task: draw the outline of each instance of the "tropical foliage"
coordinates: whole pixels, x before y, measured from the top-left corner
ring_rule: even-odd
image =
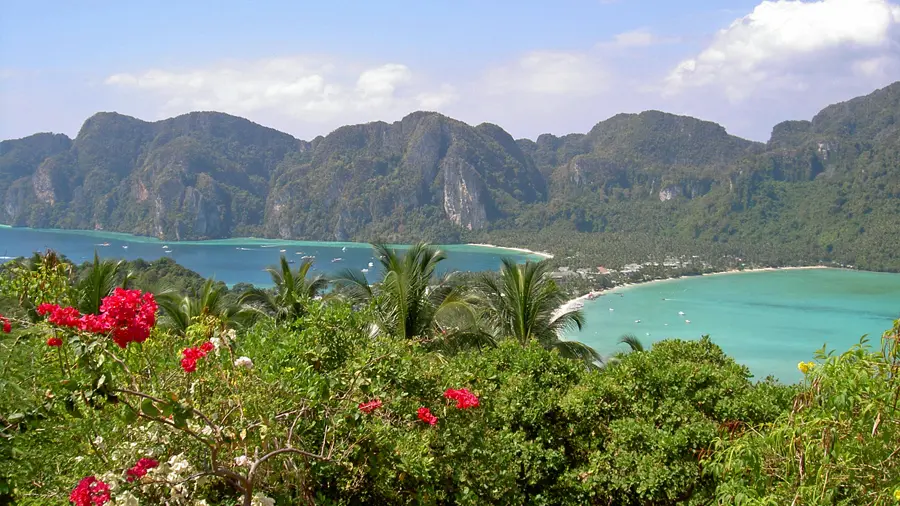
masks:
[[[618,357],[614,366],[586,368],[582,360],[567,359],[553,343],[553,330],[579,317],[547,310],[560,299],[539,264],[507,265],[497,277],[476,286],[454,284],[478,325],[486,326],[496,345],[446,350],[432,346],[452,311],[440,309],[449,296],[431,297],[447,280],[432,276],[440,252],[421,244],[404,255],[379,247],[385,277],[368,291],[347,279],[334,298],[301,297],[303,308],[291,317],[263,311],[243,326],[229,326],[230,313],[215,302],[216,284],[208,280],[206,294],[181,294],[192,300],[186,328],[158,324],[176,309],[164,310],[151,293],[118,285],[103,297],[96,313],[77,309],[80,279],[69,264],[52,254],[2,267],[0,343],[0,502],[25,505],[74,504],[266,505],[271,504],[533,504],[541,505],[786,504],[893,504],[900,491],[897,414],[898,324],[884,336],[880,348],[863,343],[844,354],[820,353],[814,363],[801,363],[807,379],[797,386],[757,380],[706,337],[697,341],[664,341]],[[231,293],[222,297],[240,307]],[[477,296],[493,301],[476,305]]]

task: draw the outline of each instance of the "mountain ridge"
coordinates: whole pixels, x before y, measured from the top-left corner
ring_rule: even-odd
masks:
[[[200,239],[248,235],[325,240],[427,240],[454,242],[517,230],[553,228],[563,233],[658,233],[664,238],[717,243],[754,241],[768,225],[763,215],[789,221],[796,217],[779,214],[787,208],[818,205],[803,199],[832,199],[838,207],[858,206],[849,216],[865,231],[870,215],[891,216],[898,175],[894,161],[900,151],[900,135],[894,119],[900,114],[900,81],[868,95],[826,107],[809,121],[785,121],[774,126],[768,143],[760,143],[733,136],[720,124],[654,110],[613,115],[585,133],[539,135],[536,139],[515,139],[499,125],[484,123],[473,126],[433,111],[415,111],[392,123],[380,121],[344,126],[308,142],[237,116],[210,111],[190,113],[153,122],[105,111],[89,117],[73,140],[62,134],[41,133],[0,143],[0,222],[21,226],[102,229],[174,239]],[[810,254],[820,246],[823,258],[833,254],[836,246],[822,237],[835,236],[842,245],[852,237],[833,230],[847,228],[836,219],[803,239]]]

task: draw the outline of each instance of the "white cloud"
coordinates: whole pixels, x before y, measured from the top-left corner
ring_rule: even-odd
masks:
[[[153,93],[162,99],[160,117],[195,110],[216,110],[234,114],[280,118],[279,124],[289,120],[326,124],[335,127],[345,123],[375,120],[406,113],[425,105],[434,108],[445,107],[457,98],[453,87],[446,85],[433,85],[417,77],[406,65],[395,63],[369,67],[346,62],[339,64],[319,58],[307,57],[288,57],[251,61],[231,61],[204,68],[188,70],[149,70],[137,73],[122,73],[109,76],[105,81],[107,85]]]
[[[487,91],[493,94],[522,93],[542,95],[589,95],[594,94],[606,88],[609,82],[610,74],[600,61],[594,56],[587,53],[554,51],[534,51],[524,55],[514,62],[488,71],[485,79]]]
[[[775,89],[801,91],[816,85],[827,85],[828,81],[880,75],[900,60],[897,43],[900,23],[900,6],[885,0],[824,0],[812,1],[778,0],[761,2],[750,14],[736,20],[728,27],[718,32],[708,46],[695,57],[680,62],[668,76],[665,83],[668,94],[677,94],[693,88],[712,87],[721,90],[732,103],[746,100],[758,92]]]
[[[678,41],[677,38],[660,37],[649,30],[644,28],[634,30],[617,34],[613,38],[611,42],[606,42],[599,45],[601,47],[632,48],[640,48],[663,44],[670,44]]]

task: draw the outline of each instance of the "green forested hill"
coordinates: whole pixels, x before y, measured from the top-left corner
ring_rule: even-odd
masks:
[[[618,115],[599,123],[589,133],[516,140],[496,124],[471,126],[436,113],[416,112],[392,124],[380,122],[342,127],[309,143],[227,114],[200,112],[152,123],[113,113],[100,113],[88,119],[75,139],[45,133],[0,143],[0,222],[23,226],[104,229],[180,239],[254,235],[325,240],[490,241],[548,249],[586,265],[615,265],[664,254],[733,255],[775,264],[833,261],[875,269],[900,270],[900,256],[893,245],[900,244],[900,134],[894,121],[900,111],[900,82],[869,95],[825,108],[810,121],[790,121],[776,125],[766,145],[734,137],[717,124],[656,111]]]

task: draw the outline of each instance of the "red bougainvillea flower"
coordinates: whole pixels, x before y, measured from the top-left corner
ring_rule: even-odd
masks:
[[[77,506],[101,506],[110,500],[110,490],[108,485],[93,476],[89,476],[82,479],[70,494],[69,501]]]
[[[358,406],[359,410],[367,414],[371,413],[382,406],[382,401],[377,399],[364,403],[360,403]]]
[[[148,458],[141,458],[134,466],[126,471],[127,479],[128,482],[132,482],[137,479],[139,479],[146,475],[149,470],[158,466],[160,464],[156,460]]]
[[[181,366],[184,371],[188,373],[194,372],[198,361],[206,356],[210,351],[214,350],[214,344],[208,341],[197,347],[190,347],[183,350],[182,353],[183,357],[181,361]]]
[[[0,327],[2,327],[2,331],[5,333],[10,333],[11,331],[11,325],[8,319],[6,318],[2,315],[0,315]]]
[[[181,361],[181,366],[185,373],[192,373],[196,370],[197,360],[185,357]]]
[[[417,415],[420,420],[433,426],[438,422],[438,418],[431,413],[429,408],[425,407],[420,407],[417,412]]]
[[[61,339],[57,337],[52,337],[47,340],[46,344],[51,347],[60,347],[63,343]]]
[[[143,293],[139,290],[127,290],[117,287],[113,293],[102,300],[99,315],[88,314],[82,316],[74,307],[61,307],[55,304],[43,303],[37,309],[38,315],[47,316],[50,323],[62,327],[76,328],[86,332],[98,334],[112,334],[113,341],[122,348],[133,342],[143,342],[148,338],[156,320],[157,304],[152,293]]]
[[[103,299],[100,309],[104,317],[112,324],[113,339],[121,348],[125,348],[130,342],[142,343],[149,337],[152,328],[155,324],[156,312],[158,308],[152,293],[143,293],[139,290],[128,290],[117,287],[111,295]]]
[[[479,401],[477,397],[467,389],[463,388],[458,390],[452,389],[447,389],[444,394],[446,398],[457,401],[456,407],[459,409],[468,409],[479,406]]]

